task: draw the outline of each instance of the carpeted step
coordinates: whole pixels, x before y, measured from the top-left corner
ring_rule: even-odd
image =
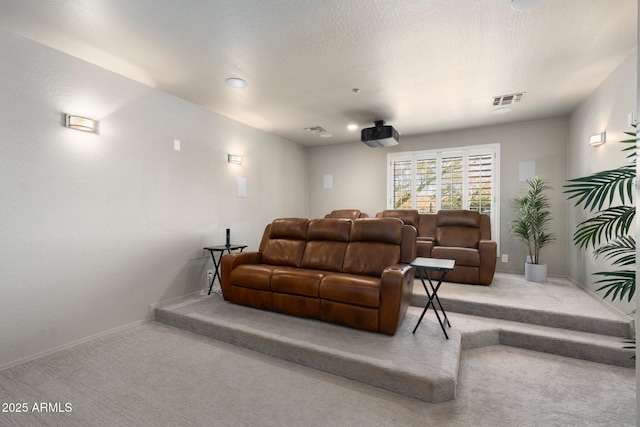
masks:
[[[461,333],[454,329],[447,331],[451,339],[446,340],[438,324],[425,318],[415,334],[411,333],[421,311],[411,310],[393,337],[339,326],[315,320],[301,318],[240,306],[223,301],[220,295],[193,297],[181,302],[155,308],[154,312],[155,320],[170,325],[279,358],[375,386],[432,403],[448,401],[455,398],[461,347]]]
[[[491,286],[482,286],[443,282],[438,295],[446,311],[483,317],[513,321],[523,323],[624,338],[629,337],[631,333],[631,319],[613,311],[581,288],[565,279],[559,278],[550,278],[548,283],[542,284],[527,282],[519,275],[497,273]],[[415,280],[411,306],[424,307],[428,299],[420,281]]]
[[[620,337],[614,337],[610,336],[528,324],[497,319],[493,319],[455,313],[448,313],[453,329],[458,329],[462,331],[462,342],[463,350],[498,344],[538,351],[568,357],[630,368],[635,368],[634,351],[622,347],[627,346]]]

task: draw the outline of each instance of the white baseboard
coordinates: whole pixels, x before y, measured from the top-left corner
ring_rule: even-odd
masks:
[[[589,295],[608,309],[614,313],[619,315],[626,319],[632,321],[633,317],[626,313],[625,313],[617,307],[592,290],[586,286],[576,281],[572,278],[568,276],[562,276],[569,281],[582,289]]]
[[[0,371],[37,359],[62,351],[93,340],[98,338],[116,333],[145,324],[154,320],[154,308],[160,307],[199,295],[206,295],[206,290],[201,290],[196,292],[156,303],[150,305],[150,315],[144,319],[94,334],[38,353],[31,355],[0,365]]]
[[[150,313],[150,318],[153,322],[155,319],[155,309],[163,307],[167,305],[172,304],[197,296],[206,295],[208,291],[202,290],[188,294],[165,300],[152,304],[151,303],[149,307]]]
[[[114,328],[67,343],[39,353],[21,358],[4,364],[0,366],[0,371],[37,359],[59,352],[96,339],[102,337],[123,331],[150,322],[150,319],[145,319],[138,321]]]

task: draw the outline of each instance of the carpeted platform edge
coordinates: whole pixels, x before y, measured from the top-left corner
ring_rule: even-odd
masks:
[[[451,375],[421,375],[409,371],[383,365],[372,359],[351,354],[346,354],[320,346],[287,338],[274,334],[268,334],[252,328],[194,314],[178,314],[162,307],[155,310],[156,321],[235,345],[241,346],[267,355],[364,383],[431,403],[439,403],[455,399],[458,374],[457,370]]]
[[[527,309],[487,303],[478,304],[474,302],[447,298],[440,295],[440,300],[447,311],[477,316],[487,318],[491,318],[563,329],[626,338],[630,333],[630,324],[626,322],[603,319],[596,319],[586,316],[572,315],[541,310]],[[428,300],[426,296],[414,293],[411,300],[411,306],[424,307]]]

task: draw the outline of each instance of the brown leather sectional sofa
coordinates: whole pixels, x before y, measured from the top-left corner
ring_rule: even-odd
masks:
[[[488,285],[492,283],[496,265],[497,249],[497,243],[491,240],[491,226],[489,216],[474,211],[464,210],[441,210],[434,214],[419,214],[417,210],[403,209],[393,209],[378,213],[376,217],[392,217],[401,219],[405,224],[417,227],[417,256],[442,259],[452,259],[456,261],[454,269],[446,275],[446,281],[451,282]],[[431,278],[439,278],[439,273],[433,273]]]
[[[413,288],[414,269],[408,265],[416,256],[416,229],[394,218],[362,218],[353,220],[341,218],[304,219],[298,218],[273,220],[266,228],[258,251],[223,255],[221,263],[221,286],[224,299],[237,304],[308,318],[318,319],[359,329],[393,335],[406,314]]]

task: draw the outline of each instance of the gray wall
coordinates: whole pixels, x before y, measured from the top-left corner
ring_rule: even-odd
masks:
[[[490,126],[443,133],[415,136],[403,136],[398,146],[386,149],[370,148],[359,142],[350,144],[312,148],[309,151],[310,213],[311,217],[319,217],[334,209],[343,208],[357,208],[372,215],[386,208],[386,189],[387,153],[394,152],[423,150],[445,147],[467,146],[480,144],[501,143],[500,196],[500,252],[508,255],[509,263],[498,262],[497,270],[505,272],[523,272],[527,249],[509,234],[509,223],[514,217],[510,201],[526,188],[526,183],[518,181],[518,162],[535,162],[537,175],[550,180],[553,190],[549,192],[554,214],[552,230],[558,234],[557,242],[542,252],[542,261],[548,264],[549,275],[567,275],[566,259],[567,245],[566,220],[566,204],[562,189],[564,184],[568,133],[568,118],[557,118],[504,125]],[[334,189],[324,191],[321,180],[324,174],[334,174]]]
[[[603,82],[597,90],[574,111],[570,118],[570,137],[568,149],[567,178],[583,177],[598,171],[616,168],[626,163],[626,154],[621,152],[622,145],[618,141],[630,138],[623,132],[633,130],[627,123],[629,113],[633,113],[637,120],[636,110],[637,100],[637,50],[634,49],[620,66]],[[569,248],[569,268],[568,275],[576,281],[595,291],[599,286],[594,281],[593,272],[606,271],[613,269],[607,261],[593,258],[591,246],[588,250],[582,250],[571,244]],[[568,230],[574,230],[579,223],[591,216],[587,212],[569,202]],[[607,143],[598,147],[591,147],[588,143],[589,136],[607,130]],[[615,305],[626,313],[635,308],[635,303],[628,303],[624,301],[616,301]]]
[[[553,189],[549,194],[553,211],[552,231],[557,234],[557,242],[542,251],[542,261],[548,264],[549,274],[566,276],[593,292],[598,288],[591,273],[609,269],[610,265],[593,257],[591,250],[585,251],[577,249],[573,244],[572,237],[578,223],[586,218],[586,214],[567,201],[563,187],[568,179],[619,166],[626,161],[616,141],[626,138],[623,132],[631,129],[627,124],[628,113],[637,111],[637,82],[638,66],[637,51],[633,50],[618,68],[568,117],[468,129],[444,133],[415,136],[403,136],[398,146],[385,149],[371,149],[359,142],[337,146],[316,147],[309,150],[310,215],[315,218],[337,208],[358,208],[372,215],[386,208],[386,153],[491,143],[501,143],[500,236],[500,253],[510,255],[508,264],[498,260],[497,271],[522,273],[526,251],[523,245],[509,234],[508,227],[514,216],[510,201],[527,187],[518,180],[518,162],[535,161],[537,175],[549,179]],[[607,130],[608,143],[598,148],[591,147],[588,143],[589,136]],[[635,306],[635,302],[608,301],[618,310],[628,314]],[[322,188],[323,174],[334,174],[334,188],[329,191]],[[604,293],[598,292],[595,297],[600,299]]]
[[[213,268],[209,254],[202,251],[203,246],[225,243],[225,228],[231,228],[233,241],[257,248],[265,225],[277,216],[307,216],[308,191],[305,148],[206,111],[197,106],[0,29],[0,180],[2,235],[0,257],[0,369],[10,365],[99,334],[149,319],[149,305],[204,289],[207,269]],[[68,129],[61,126],[63,112],[100,119],[99,136]],[[248,198],[235,198],[236,177],[247,177]],[[228,164],[227,153],[242,154],[245,162],[242,166]],[[180,152],[172,147],[175,138],[182,141]]]

